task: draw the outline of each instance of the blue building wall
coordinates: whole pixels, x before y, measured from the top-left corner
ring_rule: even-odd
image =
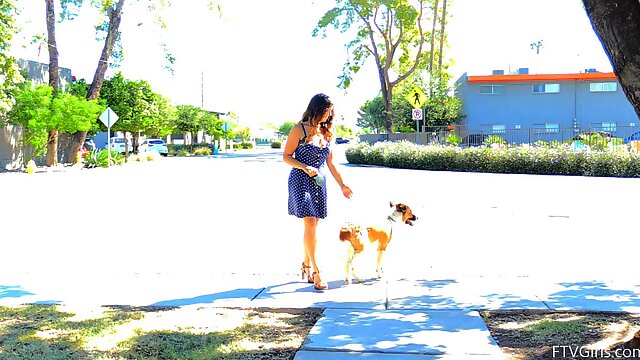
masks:
[[[640,121],[619,84],[615,92],[590,92],[590,83],[599,82],[618,82],[614,79],[582,80],[554,80],[532,81],[494,82],[489,80],[478,82],[469,82],[466,72],[457,82],[457,96],[462,99],[465,118],[461,124],[471,131],[476,130],[491,132],[494,125],[504,125],[506,129],[537,129],[544,128],[546,124],[557,124],[560,129],[580,129],[580,131],[599,130],[608,130],[618,137],[624,137],[640,129]],[[560,88],[558,93],[533,93],[533,84],[558,83]],[[480,94],[480,88],[485,85],[502,85],[504,91],[499,94]],[[609,123],[616,124],[612,128]]]

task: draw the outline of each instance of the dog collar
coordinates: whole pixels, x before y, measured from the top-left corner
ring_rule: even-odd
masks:
[[[390,214],[387,219],[391,221],[392,222],[396,222],[396,221]]]

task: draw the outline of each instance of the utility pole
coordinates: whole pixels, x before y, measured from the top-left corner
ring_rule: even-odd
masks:
[[[201,109],[204,109],[204,72],[205,71],[201,70]]]

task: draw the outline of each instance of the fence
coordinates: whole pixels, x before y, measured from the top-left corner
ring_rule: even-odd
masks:
[[[482,145],[490,136],[499,138],[510,144],[534,144],[541,141],[546,143],[555,142],[580,141],[588,145],[597,142],[611,142],[614,138],[617,143],[627,143],[632,140],[640,140],[640,126],[631,126],[623,127],[619,126],[601,127],[551,128],[536,128],[502,129],[497,130],[487,129],[474,129],[464,126],[454,126],[425,127],[423,132],[378,134],[370,134],[360,135],[360,141],[371,143],[382,141],[399,141],[404,140],[423,145],[438,144],[447,144],[447,139],[454,135],[460,139],[462,146],[475,146]]]

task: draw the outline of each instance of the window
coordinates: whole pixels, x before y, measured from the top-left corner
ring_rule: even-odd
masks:
[[[617,91],[617,83],[615,82],[603,82],[601,83],[590,83],[590,92],[613,92]]]
[[[480,86],[480,94],[500,94],[504,93],[504,85],[482,85],[484,86]]]
[[[616,123],[612,122],[603,122],[602,125],[602,129],[603,131],[614,132],[616,131]]]
[[[547,133],[558,133],[559,131],[559,124],[550,123],[546,123],[545,125],[545,129]]]
[[[504,125],[492,125],[492,132],[495,134],[502,134],[506,133],[506,126]]]
[[[559,84],[537,84],[532,86],[532,92],[535,93],[559,93]]]

